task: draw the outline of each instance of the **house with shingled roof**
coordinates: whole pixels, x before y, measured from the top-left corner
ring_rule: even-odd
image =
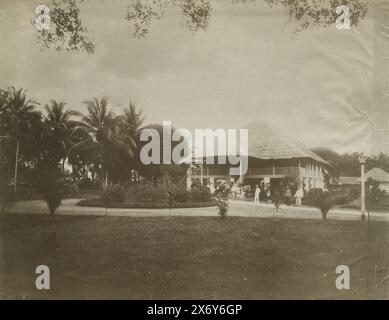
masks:
[[[365,173],[365,178],[366,180],[370,178],[374,180],[379,182],[379,188],[382,190],[386,190],[384,191],[389,192],[389,173],[388,173],[382,169],[377,167],[375,167]],[[360,184],[360,180],[359,178],[359,182]]]
[[[209,186],[212,191],[217,185],[217,181],[221,179],[232,181],[238,181],[246,185],[250,185],[254,186],[263,182],[270,183],[272,189],[277,188],[285,188],[287,181],[293,180],[304,186],[305,190],[324,187],[324,171],[331,165],[326,161],[306,147],[301,143],[282,133],[268,123],[261,121],[256,121],[251,123],[244,128],[248,129],[248,171],[242,176],[230,176],[230,164],[207,164],[205,160],[202,164],[192,165],[188,172],[187,178],[189,185],[196,183]]]

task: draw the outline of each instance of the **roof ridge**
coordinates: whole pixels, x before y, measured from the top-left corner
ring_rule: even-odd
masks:
[[[315,153],[299,141],[294,140],[275,126],[269,123],[268,121],[260,119],[252,121],[246,125],[246,129],[250,130],[250,128],[263,128],[273,134],[275,138],[282,139],[282,141],[288,145],[292,148],[296,154],[295,156],[287,156],[284,158],[291,158],[296,157],[294,158],[302,157],[300,158],[308,157],[320,162],[330,165],[327,161]],[[249,148],[250,150],[250,145]]]

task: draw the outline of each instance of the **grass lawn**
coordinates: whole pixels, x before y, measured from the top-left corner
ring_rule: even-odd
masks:
[[[52,221],[48,216],[15,215],[8,218],[1,218],[0,249],[0,294],[2,298],[32,299],[51,298],[82,298],[175,299],[343,299],[388,298],[388,280],[376,287],[388,274],[387,258],[389,253],[389,223],[365,223],[350,221],[322,221],[281,219],[198,217],[168,217],[148,218],[59,216],[54,219],[57,242],[48,240],[52,230]],[[41,264],[49,266],[51,273],[51,291],[38,291],[35,287],[35,267]],[[349,265],[351,274],[351,290],[337,290],[335,286],[335,268],[342,264]],[[377,274],[373,266],[377,264]]]

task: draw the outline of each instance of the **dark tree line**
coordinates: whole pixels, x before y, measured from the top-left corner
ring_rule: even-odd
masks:
[[[132,102],[120,114],[116,114],[111,111],[112,107],[106,97],[100,99],[94,98],[83,102],[87,109],[87,114],[83,115],[66,107],[66,103],[53,100],[44,106],[44,112],[38,110],[39,103],[28,98],[25,90],[12,87],[0,91],[0,130],[1,196],[16,194],[20,183],[30,183],[38,189],[48,204],[50,211],[54,212],[59,205],[63,197],[66,176],[65,163],[73,167],[73,179],[81,169],[86,167],[98,175],[101,186],[105,186],[107,181],[116,183],[128,179],[133,170],[140,170],[139,151],[139,134],[144,121],[143,113]]]
[[[352,176],[356,177],[360,175],[361,166],[359,160],[360,153],[352,153],[340,154],[334,151],[327,148],[316,148],[312,150],[324,159],[328,161],[332,166],[331,171],[332,176],[336,177],[345,176]],[[376,167],[380,168],[389,173],[389,156],[385,154],[381,153],[381,154],[369,157],[366,162],[365,169],[369,170]]]

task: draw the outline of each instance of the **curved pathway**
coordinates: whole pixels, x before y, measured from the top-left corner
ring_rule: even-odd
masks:
[[[141,217],[170,216],[217,216],[217,207],[194,208],[166,209],[131,209],[113,208],[106,210],[105,208],[85,207],[75,205],[81,199],[65,199],[57,211],[56,215],[71,215],[118,216]],[[266,217],[289,218],[312,219],[321,219],[321,214],[318,208],[304,207],[299,208],[292,206],[281,205],[278,213],[275,212],[274,205],[265,203],[255,204],[254,202],[237,200],[231,200],[228,216],[253,217],[266,218]],[[48,210],[44,201],[37,200],[31,201],[21,201],[16,203],[14,207],[10,210],[10,213],[21,214],[48,214]],[[360,220],[360,213],[358,210],[335,208],[328,213],[328,219],[345,220]],[[389,213],[375,213],[370,214],[370,220],[389,221]]]

